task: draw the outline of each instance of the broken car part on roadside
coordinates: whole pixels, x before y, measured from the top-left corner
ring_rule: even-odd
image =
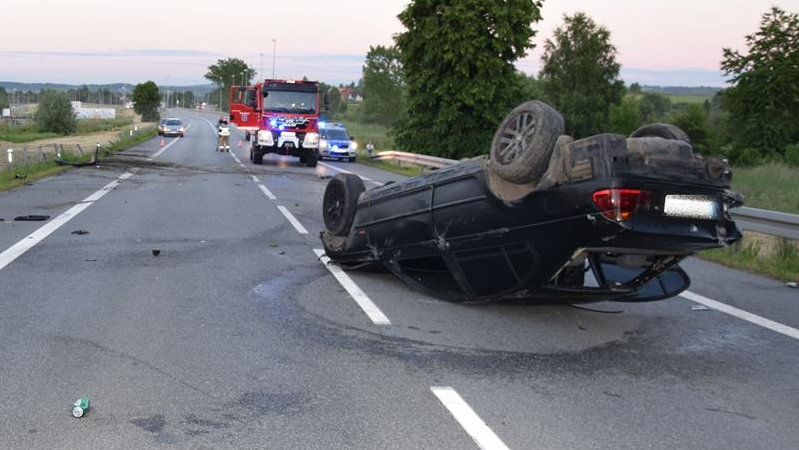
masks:
[[[333,262],[348,269],[383,267],[415,289],[452,301],[523,298],[572,303],[602,301],[648,301],[671,297],[688,288],[690,279],[677,263],[697,251],[729,245],[742,237],[728,211],[742,203],[740,195],[729,189],[731,174],[726,161],[696,155],[685,132],[669,124],[652,124],[639,128],[629,137],[613,134],[602,134],[578,140],[565,136],[562,115],[541,101],[529,101],[512,110],[495,133],[489,155],[464,161],[426,175],[366,191],[360,177],[342,172],[331,179],[324,194],[323,213],[326,229],[320,235],[327,254]]]

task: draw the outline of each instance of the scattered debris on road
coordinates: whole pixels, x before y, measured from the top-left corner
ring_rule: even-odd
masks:
[[[51,216],[47,215],[26,215],[22,216],[18,216],[13,219],[16,221],[42,221],[49,220]]]
[[[15,174],[15,179],[25,179],[29,176],[26,174]]]
[[[692,306],[691,309],[693,311],[711,311],[709,310],[711,309],[706,306],[702,305],[698,305],[696,306]]]
[[[82,397],[77,400],[73,403],[72,414],[75,418],[79,418],[85,415],[89,408],[89,399],[86,397]]]
[[[152,251],[152,255],[157,257],[158,256],[160,255],[161,251],[160,249],[153,249]]]
[[[78,235],[82,235],[89,234],[89,231],[84,229],[78,229],[80,230],[75,230],[71,232],[71,234]]]
[[[785,284],[791,288],[799,288],[799,283],[795,282],[789,282]]]

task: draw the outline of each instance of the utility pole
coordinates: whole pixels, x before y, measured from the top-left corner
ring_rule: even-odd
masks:
[[[276,39],[274,38],[272,39],[273,45],[273,60],[272,75],[272,79],[275,79],[275,67],[276,47]]]

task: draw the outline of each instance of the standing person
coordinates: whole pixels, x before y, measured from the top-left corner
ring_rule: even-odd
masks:
[[[218,123],[218,132],[219,138],[218,143],[218,147],[217,151],[225,151],[229,152],[230,148],[229,144],[230,128],[229,124],[226,118],[222,117]]]
[[[366,146],[366,149],[370,157],[372,156],[375,147],[371,141],[369,141]]]

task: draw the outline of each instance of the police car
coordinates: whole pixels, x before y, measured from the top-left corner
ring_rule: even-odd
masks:
[[[343,124],[337,123],[333,124],[329,123],[319,122],[319,129],[320,136],[319,149],[319,156],[321,157],[346,159],[350,162],[355,162],[357,153],[357,144],[349,134]]]

